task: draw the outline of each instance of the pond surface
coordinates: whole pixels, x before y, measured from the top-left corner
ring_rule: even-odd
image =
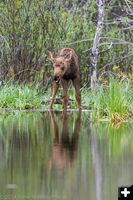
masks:
[[[133,185],[133,124],[127,123],[118,126],[105,122],[93,123],[89,121],[88,114],[87,112],[70,111],[66,113],[61,112],[57,112],[27,112],[29,113],[19,112],[9,115],[4,114],[0,116],[0,200],[17,200],[21,199],[28,200],[38,200],[43,199],[54,200],[58,199],[65,200],[114,200],[118,199],[118,186],[123,185]]]

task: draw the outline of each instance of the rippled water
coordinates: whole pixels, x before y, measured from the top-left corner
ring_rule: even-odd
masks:
[[[89,121],[88,114],[87,112],[77,112],[70,111],[66,113],[60,112],[33,112],[23,113],[17,112],[14,114],[0,116],[0,200],[8,199],[11,200],[27,199],[34,200],[44,199],[54,200],[58,199],[65,200],[114,200],[118,198],[118,186],[123,185],[129,185],[133,184],[133,124],[127,123],[120,125],[113,125],[107,122],[93,123]]]

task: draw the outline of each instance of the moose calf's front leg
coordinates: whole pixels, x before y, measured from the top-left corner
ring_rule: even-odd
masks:
[[[53,90],[51,102],[49,108],[50,109],[52,109],[53,101],[54,103],[55,96],[58,90],[59,86],[59,84],[55,82],[53,88]]]
[[[68,94],[66,93],[64,93],[64,106],[63,104],[64,110],[67,110],[68,100]]]
[[[67,93],[68,89],[68,81],[63,80],[62,83],[63,90],[64,94],[64,106],[63,104],[64,110],[67,110],[68,101],[68,97],[69,98]]]

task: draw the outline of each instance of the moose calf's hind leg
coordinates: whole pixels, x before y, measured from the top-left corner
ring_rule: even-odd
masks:
[[[77,102],[77,103],[79,107],[80,110],[81,108],[81,99],[80,86],[80,79],[76,78],[78,79],[74,79],[73,82],[73,86],[74,84],[76,94],[75,95]]]
[[[55,96],[58,90],[59,86],[59,84],[58,83],[54,83],[53,89],[52,98],[49,108],[50,109],[52,109],[53,101],[54,103]]]
[[[81,97],[80,90],[77,94],[76,92],[76,98],[79,109],[81,109]]]

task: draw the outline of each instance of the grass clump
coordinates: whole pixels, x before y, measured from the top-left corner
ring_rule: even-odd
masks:
[[[96,92],[94,91],[90,91],[89,89],[85,91],[82,91],[82,96],[83,102],[87,104],[89,109],[93,110],[92,111],[91,114],[93,119],[97,119],[106,118],[110,120],[118,122],[121,121],[128,119],[132,116],[133,108],[133,91],[129,83],[123,81],[119,81],[113,77],[111,76],[109,80],[109,84],[106,87],[102,85],[99,88]]]
[[[22,110],[27,109],[36,108],[40,108],[42,107],[41,103],[42,99],[42,96],[37,87],[33,88],[30,87],[25,85],[16,85],[14,86],[13,84],[7,85],[9,84],[6,84],[0,88],[0,108],[18,109]]]
[[[120,118],[124,119],[128,119],[130,117],[131,111],[133,108],[132,106],[133,94],[132,90],[129,84],[127,84],[127,82],[122,81],[118,81],[111,77],[110,80],[109,84],[109,88],[106,93],[106,102],[108,115],[113,121],[115,117],[114,117],[116,114],[118,120],[120,120]]]

